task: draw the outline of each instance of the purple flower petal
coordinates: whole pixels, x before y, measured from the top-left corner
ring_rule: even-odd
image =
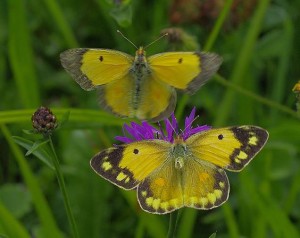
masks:
[[[168,119],[165,120],[166,134],[167,132],[166,140],[170,142],[172,142],[173,134],[173,129],[171,123]]]
[[[211,129],[211,127],[206,125],[202,125],[204,126],[198,126],[195,128],[190,129],[188,132],[188,134],[186,133],[184,133],[183,138],[185,140],[191,136],[197,133],[207,130]]]
[[[159,129],[154,127],[145,121],[142,122],[141,125],[131,121],[130,125],[124,124],[123,128],[123,132],[124,136],[116,136],[115,139],[124,143],[130,143],[134,141],[146,140],[159,139],[167,141],[173,143],[174,139],[174,135],[179,136],[184,140],[188,139],[191,136],[202,131],[208,130],[212,127],[206,125],[200,126],[192,127],[192,123],[194,122],[195,118],[196,108],[194,107],[191,112],[190,115],[186,117],[185,122],[185,127],[183,131],[179,134],[178,125],[174,112],[169,119],[165,119],[164,122],[165,126],[165,130],[163,130],[163,126],[158,122]]]
[[[178,134],[178,125],[177,120],[173,112],[171,116],[172,122],[173,132]]]
[[[115,139],[116,140],[120,141],[124,143],[129,143],[133,142],[133,140],[127,137],[123,136],[116,136]]]
[[[193,121],[195,117],[196,108],[194,107],[191,112],[189,116],[187,118],[186,116],[185,123],[185,130],[189,130],[191,128]]]

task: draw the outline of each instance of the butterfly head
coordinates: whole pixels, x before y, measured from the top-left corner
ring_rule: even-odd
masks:
[[[136,52],[135,61],[136,64],[145,64],[146,62],[146,52],[143,47],[139,47]]]

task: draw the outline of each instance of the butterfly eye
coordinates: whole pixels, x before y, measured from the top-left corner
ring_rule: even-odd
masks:
[[[221,140],[225,137],[221,134],[219,134],[218,137],[219,140]]]
[[[134,154],[138,154],[139,152],[139,150],[138,149],[134,149],[133,152]]]

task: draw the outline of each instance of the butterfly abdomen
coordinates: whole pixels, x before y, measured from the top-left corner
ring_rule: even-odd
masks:
[[[131,104],[133,105],[133,110],[138,110],[141,100],[141,91],[148,90],[144,88],[143,88],[145,84],[145,81],[150,74],[151,72],[148,65],[145,55],[145,52],[141,46],[137,51],[136,54],[134,62],[132,66],[129,71],[129,72],[134,80],[134,91],[132,94],[132,100]]]

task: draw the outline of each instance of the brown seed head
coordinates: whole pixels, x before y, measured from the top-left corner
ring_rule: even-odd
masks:
[[[33,127],[38,133],[42,133],[43,135],[47,135],[51,134],[53,130],[57,127],[57,123],[55,115],[52,113],[50,109],[42,106],[32,115],[32,123]]]

